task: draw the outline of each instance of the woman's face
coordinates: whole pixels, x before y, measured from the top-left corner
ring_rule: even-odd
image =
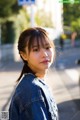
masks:
[[[53,61],[54,53],[53,48],[50,44],[50,43],[47,42],[49,41],[44,40],[43,44],[45,45],[42,45],[39,41],[39,48],[38,46],[36,40],[32,46],[30,53],[28,53],[28,49],[26,46],[25,53],[25,59],[28,63],[28,65],[33,71],[33,72],[37,73],[35,72],[45,72],[45,70],[47,70],[49,68]]]

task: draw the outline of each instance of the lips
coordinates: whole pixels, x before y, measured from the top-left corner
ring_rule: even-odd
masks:
[[[47,63],[51,61],[49,60],[45,60],[40,63]]]

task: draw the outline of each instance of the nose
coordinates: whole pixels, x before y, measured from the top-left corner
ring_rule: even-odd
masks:
[[[44,49],[41,50],[41,54],[43,57],[47,57],[48,55],[47,51]]]

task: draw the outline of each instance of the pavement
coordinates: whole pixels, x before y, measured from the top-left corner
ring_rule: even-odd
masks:
[[[69,71],[67,67],[67,70],[60,66],[60,70],[59,67],[59,65],[55,67],[56,66],[52,65],[48,72],[48,73],[46,77],[46,81],[47,83],[50,87],[53,95],[56,101],[58,108],[59,112],[59,116],[60,120],[80,120],[80,100],[79,77],[77,77],[73,80],[69,74],[73,68]],[[1,64],[0,67],[0,111],[8,111],[9,106],[12,95],[16,85],[16,81],[20,73],[22,66],[23,66],[21,61],[17,62],[12,61],[8,61],[6,62]],[[74,66],[74,69],[78,72],[76,73],[80,73],[80,66]],[[80,50],[78,47],[78,51]],[[70,52],[72,50],[71,48]],[[72,71],[73,73],[75,72],[73,71]],[[66,52],[65,50],[64,52]]]

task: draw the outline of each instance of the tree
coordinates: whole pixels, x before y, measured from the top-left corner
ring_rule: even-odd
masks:
[[[70,4],[65,4],[64,2],[63,7],[63,16],[64,22],[64,26],[70,26],[72,30],[73,31],[77,31],[79,34],[80,26],[80,4],[75,2],[77,1],[75,0],[73,4],[69,3]]]
[[[63,4],[63,8],[64,14],[63,12],[64,24],[66,25],[70,25],[72,21],[74,21],[80,17],[80,4],[73,3],[75,4]]]
[[[0,0],[0,19],[1,29],[2,43],[10,43],[8,42],[13,43],[15,38],[15,33],[14,24],[15,18],[18,12],[21,7],[18,6],[17,0]]]
[[[4,18],[7,17],[12,14],[12,7],[16,2],[16,0],[0,0],[0,18]]]

